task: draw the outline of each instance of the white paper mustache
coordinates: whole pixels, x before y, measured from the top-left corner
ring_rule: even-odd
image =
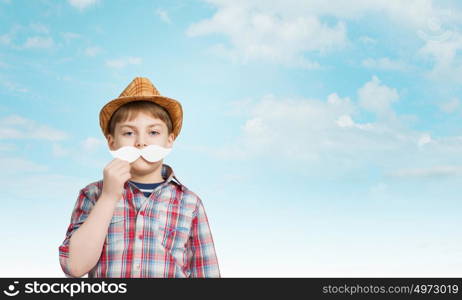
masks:
[[[150,162],[154,162],[158,161],[162,159],[169,154],[172,148],[165,148],[158,145],[150,145],[139,150],[137,147],[127,146],[122,147],[117,150],[113,151],[109,150],[113,157],[121,159],[129,162],[133,162],[141,156]]]

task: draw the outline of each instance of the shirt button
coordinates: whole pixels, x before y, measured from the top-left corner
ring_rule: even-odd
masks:
[[[143,235],[141,233],[138,237],[139,239],[143,239]]]
[[[138,265],[140,264],[136,265],[136,269],[140,269],[140,265]]]
[[[145,214],[145,212],[143,210],[140,214],[144,216]]]

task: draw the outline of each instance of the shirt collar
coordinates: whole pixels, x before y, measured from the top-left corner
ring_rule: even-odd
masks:
[[[179,181],[175,175],[173,169],[168,165],[163,163],[161,173],[163,178],[167,180],[166,181],[167,183],[174,180],[182,189],[183,187],[183,186],[180,181]]]
[[[166,182],[162,184],[167,184],[170,182],[176,183],[183,191],[185,188],[177,178],[175,175],[173,170],[172,167],[166,164],[162,164],[161,175],[162,177],[165,181]],[[135,185],[128,182],[128,181],[124,184],[124,188],[127,188],[129,184],[130,185],[136,188],[136,186]]]

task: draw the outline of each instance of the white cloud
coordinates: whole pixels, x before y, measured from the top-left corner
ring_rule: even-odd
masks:
[[[212,46],[208,51],[226,57],[233,61],[246,62],[252,60],[262,60],[292,66],[307,68],[319,67],[318,63],[305,56],[315,53],[324,52],[341,48],[349,44],[347,33],[347,21],[356,20],[372,13],[383,15],[386,24],[394,23],[402,29],[414,31],[426,27],[429,19],[440,14],[444,9],[434,5],[431,0],[397,2],[384,0],[370,1],[359,0],[345,1],[320,1],[308,0],[304,1],[290,0],[238,0],[234,1],[220,0],[206,0],[209,4],[217,9],[213,16],[199,21],[191,25],[186,32],[188,36],[193,37],[208,35],[223,35],[228,38],[229,44],[221,43]],[[374,44],[375,40],[371,37],[361,36],[360,41],[367,44]],[[459,22],[460,13],[453,13],[450,21]],[[378,62],[394,69],[398,65],[387,62]],[[328,23],[326,17],[331,19]]]
[[[1,76],[0,77],[0,85],[13,92],[23,93],[27,93],[29,91],[27,88],[20,84],[12,81]]]
[[[460,101],[459,99],[454,97],[455,98],[450,99],[450,100],[440,104],[440,108],[443,112],[448,113],[453,113],[459,109],[461,105]]]
[[[85,151],[90,152],[94,151],[101,148],[105,145],[105,140],[104,140],[97,138],[91,137],[87,137],[82,143],[82,147]]]
[[[442,81],[454,83],[462,83],[462,60],[459,53],[462,51],[462,34],[454,31],[448,39],[441,41],[428,40],[425,44],[417,53],[422,57],[427,58],[434,63],[433,68],[426,74],[429,78]]]
[[[141,63],[142,61],[142,59],[138,57],[129,57],[127,58],[123,58],[111,60],[106,61],[106,66],[113,68],[123,68],[129,65],[136,65]]]
[[[9,151],[15,150],[16,148],[17,147],[13,144],[2,144],[4,143],[0,144],[0,152]]]
[[[1,172],[0,179],[2,183],[2,187],[8,187],[8,191],[5,196],[6,199],[19,199],[26,201],[29,199],[47,199],[47,201],[62,201],[62,196],[67,195],[65,198],[68,203],[73,203],[78,195],[78,191],[90,182],[91,178],[85,178],[74,176],[69,176],[53,173],[49,166],[41,165],[19,158],[1,158],[0,161],[9,166],[17,166],[17,168],[9,168],[8,172]],[[29,189],[25,189],[25,187],[34,187],[33,194]],[[54,194],[49,192],[54,190]]]
[[[76,33],[70,32],[66,32],[62,33],[63,38],[64,38],[66,43],[68,43],[72,40],[77,39],[81,37],[81,35]]]
[[[214,45],[210,51],[217,54],[223,55],[235,61],[247,62],[251,60],[263,60],[293,66],[300,66],[306,68],[318,67],[317,63],[310,61],[303,57],[303,52],[326,52],[346,45],[346,32],[345,25],[341,22],[337,22],[333,25],[321,22],[319,18],[311,14],[301,14],[295,17],[288,15],[284,9],[277,13],[268,5],[255,1],[236,1],[230,2],[212,1],[213,4],[218,6],[218,12],[210,19],[203,20],[190,26],[187,31],[188,36],[193,37],[211,34],[224,34],[230,38],[231,47],[220,44]]]
[[[377,40],[372,38],[368,36],[361,36],[359,39],[359,41],[366,45],[375,45],[377,42]]]
[[[155,12],[160,18],[160,19],[166,23],[171,23],[171,20],[168,14],[164,9],[158,8]]]
[[[23,47],[26,48],[40,48],[44,49],[53,47],[54,46],[54,42],[52,38],[50,37],[35,36],[33,37],[28,37]]]
[[[364,124],[359,124],[354,121],[353,120],[350,115],[342,115],[336,120],[336,124],[340,127],[348,128],[349,127],[355,127],[361,129],[373,129],[373,124],[366,123]]]
[[[431,135],[427,134],[422,134],[422,136],[420,137],[418,141],[418,145],[421,147],[429,143],[433,142],[432,137],[431,139]]]
[[[32,23],[27,26],[16,24],[11,27],[8,33],[0,35],[0,44],[11,47],[16,50],[29,49],[33,48],[46,49],[54,47],[56,44],[52,37],[49,36],[50,30],[46,25],[39,23]],[[18,42],[17,40],[21,39],[22,40],[24,36],[28,36],[24,42]]]
[[[433,166],[435,167],[423,168],[419,168],[401,169],[396,171],[389,174],[390,176],[401,177],[432,177],[455,176],[462,176],[462,166]]]
[[[407,116],[401,116],[394,111],[391,104],[399,98],[396,89],[382,84],[378,78],[374,77],[358,89],[358,100],[353,101],[347,97],[342,97],[334,93],[329,95],[326,100],[283,98],[267,95],[258,100],[245,99],[238,101],[237,107],[246,106],[243,115],[247,118],[242,122],[241,133],[237,139],[217,148],[199,147],[191,150],[202,152],[224,159],[238,160],[259,158],[276,163],[289,164],[304,173],[314,175],[322,173],[327,176],[339,175],[362,168],[379,167],[386,173],[397,174],[409,174],[395,170],[420,168],[424,165],[428,168],[444,165],[449,165],[458,160],[462,149],[462,137],[433,137],[431,133],[416,130],[409,126]],[[377,113],[366,122],[360,120],[366,110]]]
[[[313,163],[337,160],[345,161],[350,160],[352,156],[369,156],[374,151],[385,152],[389,149],[398,149],[401,142],[392,129],[387,127],[386,124],[354,122],[351,116],[357,115],[358,107],[347,98],[342,98],[335,94],[331,94],[326,101],[311,99],[280,99],[268,94],[250,108],[249,117],[242,127],[242,135],[238,141],[215,152],[218,156],[226,158],[237,157],[243,158],[264,155],[293,161]],[[410,136],[406,142],[411,145],[417,141]]]
[[[340,119],[337,119],[336,124],[340,127],[353,127],[355,125],[353,120],[352,119],[349,115],[343,115],[338,118]]]
[[[55,141],[62,140],[67,138],[67,134],[63,131],[52,128],[46,125],[39,124],[39,123],[33,120],[27,119],[17,115],[11,115],[0,119],[0,139],[34,139]]]
[[[382,199],[387,198],[388,195],[389,185],[383,182],[380,182],[375,185],[371,186],[369,189],[369,197],[372,199]]]
[[[388,185],[382,182],[381,182],[376,185],[372,186],[370,190],[372,193],[376,193],[381,194],[385,192],[388,188]]]
[[[358,90],[359,103],[363,108],[367,110],[375,113],[381,116],[389,116],[394,114],[391,108],[391,104],[399,99],[399,95],[395,88],[391,88],[385,85],[382,85],[377,76],[373,76],[371,81],[368,82],[362,87]]]
[[[0,165],[5,166],[12,166],[9,168],[3,168],[2,175],[20,174],[24,173],[35,172],[43,172],[48,171],[48,167],[44,165],[38,164],[22,158],[16,157],[0,157]]]
[[[255,104],[253,99],[248,97],[242,99],[233,101],[229,103],[228,102],[228,107],[224,112],[225,114],[230,115],[248,115],[249,113],[250,108],[254,106]]]
[[[93,57],[97,55],[102,52],[102,49],[100,47],[94,46],[92,47],[87,47],[84,51],[85,55],[88,56]]]
[[[65,148],[59,144],[54,143],[52,147],[52,152],[53,156],[58,157],[64,157],[70,154],[69,150]]]
[[[4,35],[0,35],[0,44],[7,45],[9,45],[11,42],[11,36],[8,34],[2,34]]]
[[[409,70],[410,67],[405,63],[401,61],[392,60],[386,57],[385,57],[377,59],[369,58],[362,61],[362,66],[369,68],[382,70],[403,71]]]
[[[22,30],[23,28],[23,26],[19,25],[16,24],[10,28],[9,32],[2,35],[0,35],[0,44],[11,46],[13,45],[12,40],[14,38],[18,31]]]
[[[56,157],[69,157],[74,160],[80,163],[87,163],[84,161],[89,161],[93,159],[97,159],[96,155],[101,154],[100,150],[106,150],[106,141],[102,139],[92,137],[88,137],[82,141],[76,146],[70,146],[66,147],[61,145],[57,143],[53,143],[52,148],[52,155]],[[83,152],[87,155],[82,155]],[[1,151],[1,144],[0,149]]]
[[[30,23],[30,28],[34,31],[41,34],[49,34],[49,28],[46,26],[42,24],[38,23],[32,23],[31,25]]]
[[[68,0],[69,4],[74,7],[80,10],[82,10],[86,9],[86,8],[96,4],[100,0]]]

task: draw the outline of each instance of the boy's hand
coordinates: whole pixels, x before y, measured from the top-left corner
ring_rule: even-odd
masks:
[[[126,161],[117,158],[112,160],[109,164],[105,166],[103,173],[104,176],[103,181],[103,188],[102,193],[115,201],[117,201],[121,199],[123,195],[125,182],[131,178],[130,169],[130,163]]]

